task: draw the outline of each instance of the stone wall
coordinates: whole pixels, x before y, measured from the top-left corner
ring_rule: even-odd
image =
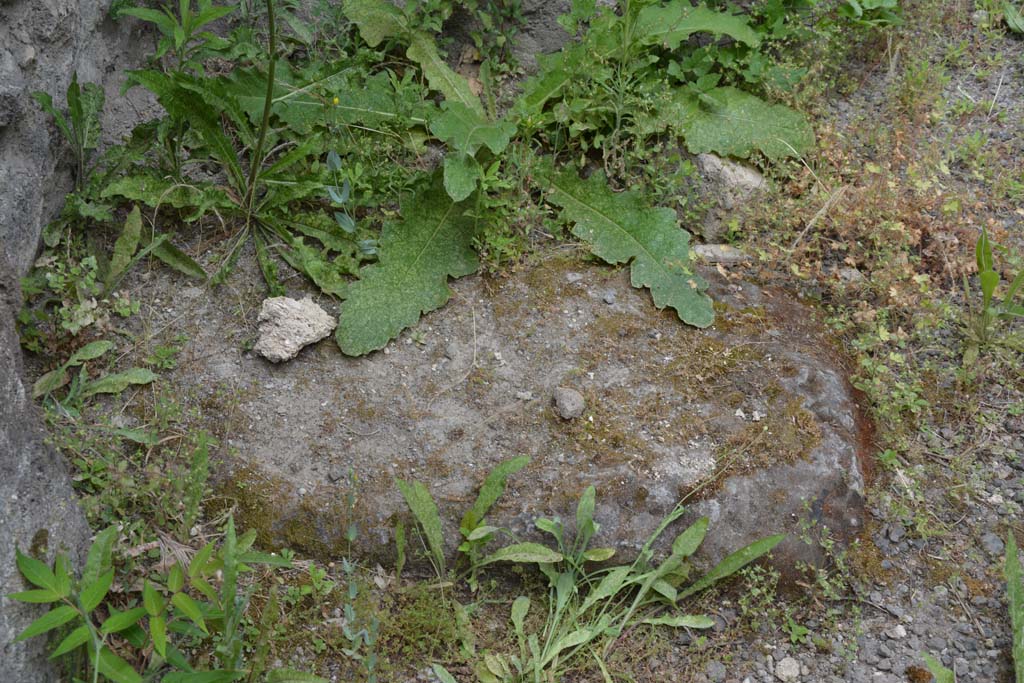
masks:
[[[107,93],[107,104],[101,124],[104,141],[118,140],[151,110],[152,102],[138,89],[121,98],[119,92],[126,70],[139,67],[154,47],[153,37],[135,20],[116,22],[107,15],[111,0],[0,0],[0,188],[0,244],[17,274],[25,274],[36,256],[41,228],[58,214],[72,185],[70,152],[60,133],[31,97],[32,91],[46,91],[60,108],[65,108],[67,86],[76,70],[80,82],[101,83]]]
[[[14,327],[14,315],[22,302],[10,265],[0,256],[0,636],[2,679],[7,683],[45,683],[59,680],[56,670],[47,660],[45,637],[14,644],[15,637],[33,620],[45,612],[45,606],[18,603],[5,598],[6,594],[32,588],[22,580],[15,563],[15,548],[51,559],[57,551],[70,552],[78,567],[89,537],[88,526],[76,503],[63,458],[45,443],[40,416],[31,399],[31,389],[22,378],[22,365],[18,337]]]

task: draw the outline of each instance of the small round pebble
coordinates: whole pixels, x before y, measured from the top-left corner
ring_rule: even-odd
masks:
[[[583,395],[579,392],[573,389],[565,387],[558,387],[554,392],[553,397],[557,413],[564,419],[569,420],[579,418],[583,413],[586,407]]]

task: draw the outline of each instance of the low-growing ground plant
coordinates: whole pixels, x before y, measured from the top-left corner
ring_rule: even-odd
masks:
[[[964,284],[965,295],[971,307],[966,325],[967,338],[964,351],[964,366],[970,366],[977,358],[980,350],[995,342],[1000,331],[996,328],[999,322],[1013,319],[1024,318],[1024,305],[1017,302],[1017,296],[1024,284],[1024,270],[1018,272],[1000,298],[995,296],[1001,280],[1001,275],[995,268],[992,245],[986,229],[983,228],[976,244],[976,262],[981,296],[980,305],[971,294],[969,283],[965,275]]]
[[[229,516],[220,547],[210,541],[184,565],[176,561],[165,574],[144,581],[140,592],[133,595],[128,603],[110,594],[117,573],[111,554],[119,536],[115,526],[97,533],[80,576],[76,577],[66,555],[58,554],[52,567],[17,551],[17,564],[22,576],[35,588],[7,596],[18,601],[52,606],[17,636],[18,641],[46,634],[63,626],[65,634],[50,658],[67,657],[84,647],[86,679],[96,683],[102,677],[116,683],[139,683],[156,675],[167,683],[212,683],[242,680],[282,683],[286,681],[318,682],[324,679],[284,669],[267,671],[260,657],[247,660],[246,650],[261,651],[268,629],[262,629],[255,643],[246,642],[242,625],[253,590],[242,585],[238,579],[258,564],[288,568],[285,558],[252,551],[255,531],[239,537]],[[213,668],[197,671],[183,652],[205,646],[211,648]],[[271,601],[267,611],[276,609]]]
[[[685,514],[683,504],[678,505],[655,529],[631,564],[608,566],[616,550],[589,546],[601,527],[593,517],[597,491],[589,486],[578,502],[573,532],[560,519],[536,518],[535,526],[554,540],[554,548],[540,543],[517,541],[511,531],[485,524],[483,519],[500,494],[508,476],[527,464],[523,457],[499,465],[485,481],[474,507],[464,516],[461,533],[466,541],[459,547],[471,564],[466,575],[475,590],[481,569],[498,562],[535,566],[547,580],[546,604],[539,608],[545,616],[539,628],[527,629],[527,617],[534,602],[525,594],[513,600],[510,616],[515,655],[484,651],[473,667],[478,679],[484,683],[558,680],[569,665],[591,659],[607,674],[605,659],[620,637],[638,625],[699,629],[710,628],[714,622],[707,616],[680,613],[680,602],[731,576],[770,551],[783,539],[783,535],[769,536],[731,554],[703,575],[696,574],[690,559],[702,543],[708,529],[708,518],[700,518],[674,539],[668,557],[656,561],[654,545],[671,524]],[[425,550],[440,580],[447,578],[441,520],[436,504],[423,483],[399,481],[399,485],[424,540]],[[504,537],[513,541],[485,554],[484,546]],[[450,680],[450,674],[438,664],[434,672],[444,680]]]

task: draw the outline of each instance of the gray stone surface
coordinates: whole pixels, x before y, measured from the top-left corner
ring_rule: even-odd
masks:
[[[118,95],[126,70],[141,65],[155,44],[138,20],[114,21],[107,16],[110,0],[0,0],[0,188],[0,243],[18,274],[26,272],[34,260],[42,227],[58,214],[72,185],[70,152],[61,134],[33,100],[30,93],[38,90],[51,94],[57,107],[65,108],[66,88],[76,70],[80,82],[101,83],[108,100],[102,121],[102,135],[104,142],[117,141],[154,108],[154,102],[139,88],[122,97]]]
[[[450,541],[460,538],[456,526],[489,471],[498,463],[524,453],[532,464],[512,477],[490,520],[524,538],[536,538],[535,517],[556,515],[571,522],[579,495],[591,484],[597,489],[596,517],[603,527],[595,543],[617,548],[622,558],[632,555],[682,496],[690,495],[688,521],[706,515],[712,520],[703,558],[710,561],[774,531],[790,534],[778,552],[778,565],[792,570],[795,560],[816,561],[815,551],[799,540],[801,517],[826,525],[840,541],[861,528],[863,478],[859,469],[860,423],[842,365],[811,311],[783,294],[709,274],[720,312],[716,326],[702,331],[683,325],[672,311],[657,312],[647,291],[630,288],[627,272],[550,255],[520,273],[497,280],[473,276],[452,283],[454,298],[381,352],[360,359],[345,358],[332,343],[316,344],[287,364],[273,365],[245,356],[233,381],[214,376],[210,362],[252,334],[252,323],[238,319],[239,306],[255,311],[260,302],[239,302],[207,292],[190,312],[172,306],[144,324],[155,328],[178,317],[196,321],[178,369],[164,380],[200,392],[216,383],[239,400],[232,403],[234,457],[220,462],[218,493],[238,501],[240,524],[258,529],[265,545],[286,545],[328,558],[345,551],[346,497],[350,481],[330,477],[337,467],[355,472],[360,551],[368,559],[393,562],[392,520],[406,511],[395,478],[424,481],[438,501]],[[551,400],[558,386],[581,392],[587,405],[578,419],[564,420]],[[150,285],[162,291],[169,285],[153,277]]]
[[[553,398],[556,410],[561,417],[568,420],[580,417],[583,413],[586,407],[585,400],[582,394],[574,389],[566,387],[559,387],[554,390]]]
[[[18,633],[45,611],[45,607],[14,602],[3,596],[29,588],[23,581],[15,565],[15,548],[44,553],[49,561],[57,550],[68,551],[78,561],[88,539],[89,531],[84,518],[77,506],[64,463],[60,455],[44,444],[40,418],[29,396],[29,390],[22,378],[21,354],[13,320],[21,300],[9,266],[0,255],[0,649],[0,678],[6,683],[46,683],[60,680],[57,672],[46,656],[46,638],[36,638],[20,643],[13,642]]]

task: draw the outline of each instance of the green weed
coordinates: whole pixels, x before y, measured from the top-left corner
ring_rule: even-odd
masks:
[[[241,588],[238,578],[258,564],[288,568],[286,559],[250,550],[255,532],[237,537],[230,517],[224,529],[224,541],[218,549],[212,541],[197,552],[186,567],[176,562],[164,576],[144,581],[140,594],[134,595],[129,605],[114,603],[110,590],[116,575],[111,553],[119,535],[113,526],[96,535],[80,578],[74,578],[67,556],[59,553],[52,568],[18,551],[17,562],[21,575],[36,588],[7,596],[18,601],[53,606],[18,635],[18,641],[45,634],[62,626],[69,630],[52,654],[53,658],[68,656],[84,646],[89,680],[95,683],[102,677],[120,683],[138,683],[157,674],[167,683],[197,683],[201,681],[261,680],[271,683],[288,680],[323,681],[284,670],[267,671],[247,664],[244,652],[247,645],[259,651],[264,645],[246,643],[241,625],[253,590]],[[207,672],[195,671],[182,650],[197,648],[202,643],[212,648],[216,667]],[[141,662],[142,674],[130,660]],[[219,579],[219,589],[212,585]]]
[[[997,341],[998,330],[996,324],[1001,321],[1024,317],[1024,305],[1016,303],[1017,296],[1024,284],[1024,270],[1017,273],[1002,296],[997,298],[996,293],[1002,277],[994,267],[993,249],[986,229],[983,228],[976,244],[976,262],[981,293],[980,305],[973,303],[965,326],[967,335],[964,350],[963,364],[968,367],[974,363],[981,350]],[[965,275],[964,282],[964,292],[968,302],[973,302],[969,283]]]

